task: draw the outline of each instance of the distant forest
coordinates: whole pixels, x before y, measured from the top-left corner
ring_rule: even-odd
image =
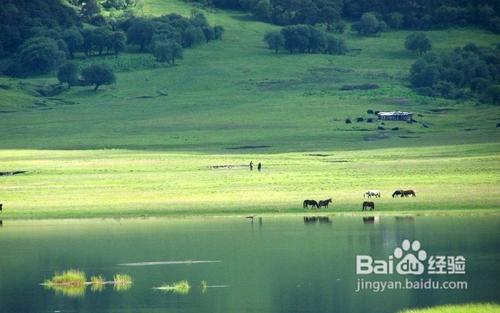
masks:
[[[250,11],[256,17],[279,25],[308,24],[314,25],[320,23],[330,25],[340,22],[340,18],[357,20],[365,13],[371,12],[391,28],[418,29],[422,30],[439,27],[474,25],[478,25],[500,34],[500,1],[496,0],[184,0],[190,2],[196,2],[203,6],[209,6]]]

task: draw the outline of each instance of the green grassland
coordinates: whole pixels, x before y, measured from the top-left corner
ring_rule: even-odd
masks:
[[[404,49],[405,31],[387,32],[378,37],[360,37],[348,33],[343,35],[351,52],[344,56],[275,54],[265,48],[262,38],[265,32],[278,27],[253,20],[241,11],[206,11],[210,23],[225,26],[224,40],[186,50],[184,57],[176,66],[159,65],[150,54],[127,53],[117,58],[113,56],[78,59],[79,65],[106,62],[117,72],[117,83],[96,92],[87,87],[74,87],[54,97],[40,97],[33,91],[41,86],[58,82],[52,75],[23,80],[0,77],[0,171],[27,170],[28,174],[0,177],[0,202],[4,204],[3,217],[9,218],[219,214],[302,212],[301,203],[304,198],[334,198],[333,211],[348,212],[359,211],[363,192],[368,189],[380,189],[384,195],[377,203],[376,211],[499,210],[500,130],[494,126],[500,121],[500,109],[492,105],[455,101],[419,96],[408,87],[406,77],[416,56]],[[499,42],[500,36],[473,28],[428,31],[436,51],[447,51],[470,42],[486,47]],[[367,110],[412,110],[418,123],[390,122],[345,124],[345,118],[368,117]],[[147,0],[143,10],[145,14],[157,15],[175,12],[188,15],[192,7],[180,1]],[[342,84],[377,83],[382,88],[366,91],[340,91]],[[388,194],[397,188],[414,188],[418,198],[393,200]],[[251,160],[264,163],[264,171],[251,173],[244,166]],[[216,165],[234,165],[230,168],[210,168]]]
[[[451,305],[439,306],[431,308],[422,309],[406,310],[399,312],[402,313],[495,313],[500,312],[500,305],[494,304],[466,304],[462,305]]]

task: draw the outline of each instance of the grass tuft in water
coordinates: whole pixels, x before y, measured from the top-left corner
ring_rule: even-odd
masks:
[[[49,280],[45,281],[44,285],[51,286],[57,286],[55,285],[64,286],[62,285],[71,286],[84,286],[86,282],[86,276],[84,272],[77,270],[72,269],[61,273],[57,273]]]
[[[91,291],[96,292],[103,291],[106,283],[106,279],[101,275],[96,275],[98,276],[93,276],[90,278],[91,290]]]
[[[130,288],[132,284],[132,279],[130,275],[126,274],[117,274],[113,276],[114,290],[119,291],[124,291],[130,289]]]
[[[77,270],[72,269],[61,273],[57,273],[50,279],[46,280],[43,284],[46,288],[53,290],[58,294],[61,294],[70,297],[80,297],[85,294],[86,282],[86,276],[84,272]]]
[[[202,282],[201,280],[201,285],[202,293],[206,293],[208,286],[208,282],[204,280]]]
[[[170,284],[163,284],[163,285],[159,287],[155,287],[154,289],[159,290],[176,293],[178,294],[185,295],[189,293],[190,287],[188,281],[184,280]]]

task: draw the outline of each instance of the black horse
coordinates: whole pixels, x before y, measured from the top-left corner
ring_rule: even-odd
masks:
[[[392,196],[393,198],[398,197],[403,197],[404,195],[404,190],[397,190],[393,192]]]
[[[318,204],[318,206],[319,208],[324,207],[328,208],[330,202],[331,204],[332,202],[332,198],[331,198],[324,200],[320,200]]]
[[[1,212],[3,208],[3,204],[0,203],[0,212]]]
[[[315,200],[304,200],[303,204],[303,208],[308,208],[308,206],[311,206],[312,208],[317,207],[315,208],[319,208],[319,205],[317,201]]]
[[[375,203],[370,201],[364,201],[362,205],[362,209],[363,211],[366,210],[371,209],[369,210],[374,210],[375,206]]]

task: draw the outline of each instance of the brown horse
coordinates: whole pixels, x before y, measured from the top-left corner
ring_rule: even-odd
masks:
[[[332,202],[332,198],[331,198],[324,200],[320,200],[318,204],[318,208],[324,207],[328,208],[330,202],[331,204]]]
[[[364,201],[362,207],[362,209],[363,211],[368,209],[373,210],[374,210],[375,206],[375,203],[370,201]]]
[[[416,194],[414,190],[404,190],[403,192],[403,196],[406,197],[413,196],[411,197],[416,197]]]
[[[1,212],[3,208],[3,204],[0,203],[0,212]]]
[[[311,206],[312,208],[317,207],[315,208],[319,208],[319,205],[317,201],[315,200],[304,200],[303,203],[303,208],[308,208],[308,206]]]

